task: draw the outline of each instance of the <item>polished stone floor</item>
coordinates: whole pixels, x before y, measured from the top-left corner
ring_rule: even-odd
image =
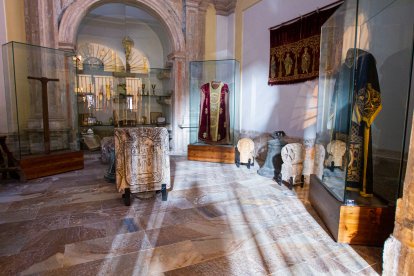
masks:
[[[125,207],[114,185],[102,180],[106,169],[94,155],[87,155],[84,170],[57,175],[23,183],[13,182],[0,184],[0,275],[232,275],[377,275],[381,268],[381,248],[356,247],[335,243],[322,227],[318,218],[306,200],[308,190],[298,188],[296,194],[255,173],[256,169],[238,168],[234,165],[228,165],[188,161],[182,157],[172,157],[171,170],[173,189],[168,196],[168,201],[161,201],[161,195],[157,193],[156,198],[143,200],[135,198],[129,207]]]

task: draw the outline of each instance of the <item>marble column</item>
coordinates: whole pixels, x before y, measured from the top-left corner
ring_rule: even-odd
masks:
[[[65,95],[70,93],[67,76],[65,69],[69,69],[71,60],[60,55],[52,50],[36,47],[26,47],[23,51],[22,46],[18,45],[15,55],[25,55],[29,58],[26,64],[22,63],[17,64],[15,68],[25,68],[28,76],[54,78],[59,79],[59,82],[48,82],[48,92],[49,124],[50,129],[51,143],[52,150],[67,149],[69,137],[69,126],[70,118],[65,118],[64,113],[68,112],[70,105],[75,103],[67,102]],[[27,43],[50,48],[57,48],[58,28],[57,1],[53,0],[25,0],[25,22]],[[27,99],[29,99],[30,111],[26,126],[22,126],[28,135],[30,153],[38,153],[43,152],[43,145],[42,132],[38,130],[43,128],[43,114],[41,90],[41,84],[37,81],[33,80],[28,82],[26,89]]]
[[[187,0],[185,9],[186,15],[185,17],[186,19],[185,23],[186,27],[186,37],[187,61],[200,60],[204,59],[205,45],[205,19],[207,6],[206,1],[194,0]]]
[[[385,243],[383,258],[383,275],[414,275],[414,134],[412,131],[408,158],[407,169],[404,183],[403,198],[398,199],[397,203],[395,223],[393,234],[388,239]]]
[[[174,81],[174,91],[172,105],[173,118],[171,123],[172,125],[173,138],[172,143],[172,154],[182,155],[186,152],[186,148],[189,142],[189,132],[188,128],[184,128],[184,126],[187,126],[186,122],[187,116],[189,112],[188,87],[188,77],[186,73],[186,57],[185,53],[180,52],[176,52],[169,55],[168,58],[173,64],[172,78]]]

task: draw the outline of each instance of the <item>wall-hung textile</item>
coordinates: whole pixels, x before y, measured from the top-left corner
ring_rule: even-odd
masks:
[[[290,84],[309,80],[318,77],[319,73],[320,40],[321,26],[332,14],[338,6],[335,6],[334,8],[318,11],[298,19],[292,23],[288,24],[283,24],[279,27],[270,29],[270,51],[269,74],[268,85],[286,84]]]
[[[200,91],[201,94],[200,99],[200,109],[199,126],[198,139],[204,142],[212,144],[223,144],[228,143],[230,134],[229,131],[230,128],[229,123],[229,89],[227,83],[212,81],[201,86]]]

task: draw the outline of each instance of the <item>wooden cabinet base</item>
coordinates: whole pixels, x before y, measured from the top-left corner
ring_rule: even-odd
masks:
[[[213,162],[222,163],[235,164],[235,149],[233,146],[213,145],[188,145],[188,160],[199,161]]]
[[[46,155],[40,155],[27,157],[20,160],[20,167],[22,171],[24,179],[27,180],[34,179],[46,176],[53,175],[66,172],[85,168],[84,167],[84,157],[82,151],[77,151],[73,152],[56,152]]]
[[[309,194],[309,199],[313,207],[326,225],[334,239],[338,242],[343,243],[365,245],[376,245],[382,246],[384,242],[393,231],[395,208],[391,206],[347,206],[333,196],[315,175],[311,175]]]

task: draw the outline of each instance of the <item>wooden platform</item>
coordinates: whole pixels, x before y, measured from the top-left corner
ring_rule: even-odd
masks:
[[[235,147],[231,146],[217,145],[188,145],[188,160],[199,161],[213,162],[222,163],[235,164]]]
[[[343,243],[365,245],[382,245],[392,232],[394,225],[394,220],[395,208],[384,204],[383,205],[349,206],[345,205],[340,201],[334,197],[315,175],[311,175],[309,193],[309,199],[313,207],[324,222],[334,239],[338,242]]]
[[[23,173],[24,180],[34,179],[46,176],[53,175],[66,172],[85,168],[84,167],[84,157],[82,151],[66,151],[64,152],[54,152],[50,154],[46,155],[40,155],[27,157],[20,160],[20,167]]]

